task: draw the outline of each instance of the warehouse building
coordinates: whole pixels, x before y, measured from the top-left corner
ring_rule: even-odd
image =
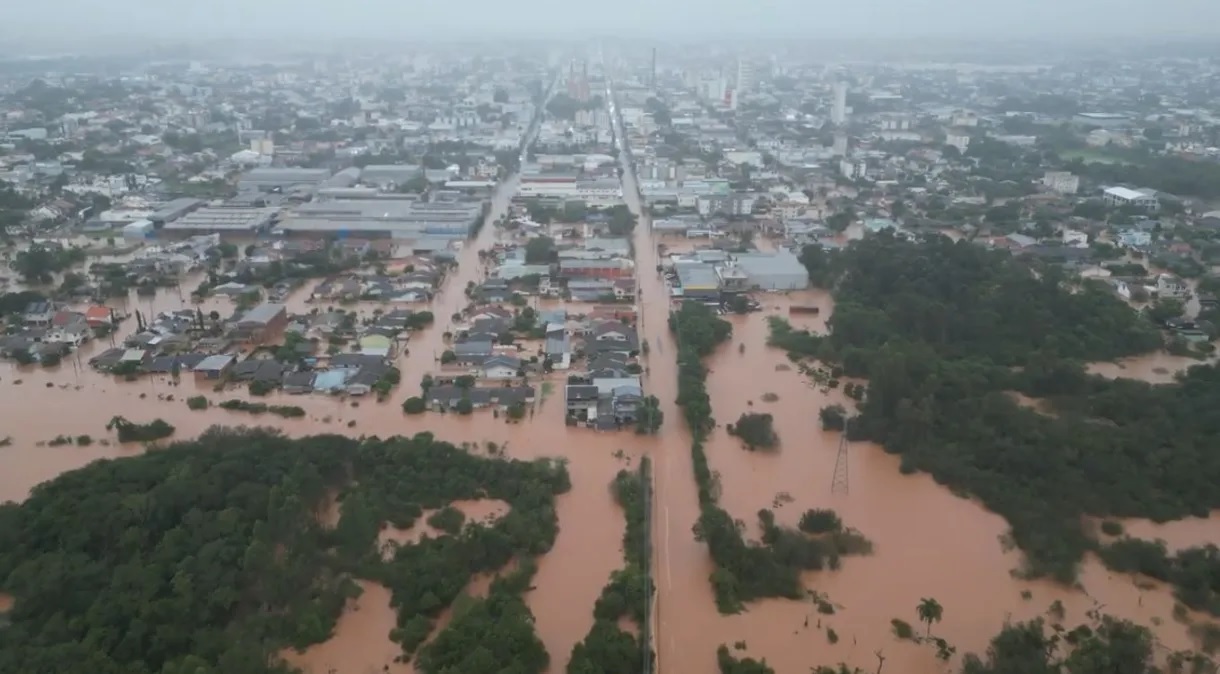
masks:
[[[711,301],[720,302],[720,284],[715,269],[712,265],[691,262],[676,265],[675,270],[681,291],[681,297],[688,299],[700,301]]]
[[[191,198],[179,198],[163,204],[147,218],[158,228],[183,217],[205,204],[203,200]]]
[[[312,191],[332,176],[331,171],[325,169],[303,168],[256,168],[248,171],[239,178],[238,191],[280,192],[284,193],[301,190]]]
[[[188,235],[215,233],[223,235],[249,235],[267,231],[273,226],[279,209],[274,207],[233,207],[221,206],[201,208],[164,225],[162,231],[172,234],[177,233]]]
[[[422,166],[418,165],[394,164],[385,164],[381,165],[369,165],[364,167],[360,174],[359,179],[364,185],[375,186],[383,188],[390,188],[404,185],[424,175]]]
[[[789,250],[781,249],[774,253],[742,253],[736,255],[735,263],[737,267],[744,271],[752,288],[771,291],[795,290],[807,288],[809,284],[808,272],[797,256]]]
[[[434,236],[459,239],[467,237],[483,216],[483,202],[423,202],[394,199],[351,199],[309,203],[300,205],[280,225],[278,230],[288,234],[319,235],[338,238],[349,236],[359,236],[375,238],[419,238],[423,236]]]

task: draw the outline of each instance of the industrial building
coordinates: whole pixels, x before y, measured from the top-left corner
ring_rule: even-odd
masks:
[[[361,171],[359,179],[362,184],[381,187],[391,187],[404,185],[415,179],[424,176],[423,167],[418,165],[392,164],[394,165],[368,165]]]
[[[807,288],[809,283],[808,272],[795,254],[788,250],[780,248],[776,253],[743,253],[735,255],[735,265],[746,273],[750,287],[762,290],[773,291],[795,290]]]
[[[419,238],[426,235],[453,238],[465,238],[483,216],[484,209],[482,201],[422,202],[414,200],[365,198],[361,199],[342,199],[302,204],[283,220],[278,229],[287,234],[321,235],[334,237],[363,236],[374,238]]]
[[[303,191],[312,192],[333,175],[329,169],[301,168],[254,168],[243,174],[239,180],[238,191],[280,192]]]
[[[1103,201],[1107,206],[1118,207],[1131,206],[1149,211],[1157,211],[1160,207],[1159,201],[1156,191],[1148,188],[1134,189],[1120,186],[1116,187],[1109,187],[1103,190]]]
[[[675,270],[681,290],[681,296],[688,299],[711,301],[720,301],[720,285],[715,269],[712,265],[696,263],[684,263],[675,266]]]
[[[181,218],[205,204],[203,200],[192,198],[180,198],[168,202],[162,205],[147,218],[156,226],[160,227]]]
[[[274,207],[242,207],[220,206],[200,208],[173,221],[165,224],[161,231],[169,233],[196,234],[205,233],[232,234],[255,234],[271,229],[280,210]]]

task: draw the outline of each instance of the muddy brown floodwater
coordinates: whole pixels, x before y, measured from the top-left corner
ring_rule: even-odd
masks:
[[[715,672],[715,651],[718,645],[746,641],[746,654],[767,660],[777,672],[788,673],[843,662],[874,672],[878,650],[886,657],[885,670],[914,674],[953,671],[965,652],[981,653],[1006,621],[1043,616],[1054,601],[1063,603],[1066,624],[1086,620],[1086,612],[1102,604],[1106,612],[1150,627],[1163,648],[1194,648],[1185,626],[1172,620],[1173,597],[1164,585],[1110,573],[1093,557],[1083,563],[1078,590],[1042,581],[1019,581],[1009,573],[1019,565],[1019,554],[1001,545],[1007,524],[974,500],[956,497],[925,474],[902,476],[897,458],[870,442],[848,444],[848,492],[830,491],[840,436],[821,430],[817,410],[830,403],[848,404],[841,391],[818,389],[791,366],[784,354],[766,346],[768,316],[782,316],[798,327],[823,332],[834,303],[824,292],[761,295],[764,312],[732,317],[733,339],[709,359],[708,388],[718,426],[705,447],[721,488],[721,505],[746,525],[746,536],[757,537],[756,512],[777,505],[777,520],[793,527],[806,508],[831,508],[876,544],[873,556],[845,558],[841,570],[805,573],[805,587],[827,595],[837,608],[835,615],[818,615],[810,602],[770,600],[751,603],[741,615],[723,616],[717,612],[708,577],[713,568],[705,547],[690,534],[699,514],[687,435],[674,405],[675,353],[664,326],[668,303],[662,281],[654,275],[656,243],[645,216],[635,236],[646,337],[652,344],[650,388],[660,396],[666,417],[665,439],[656,460],[654,523],[655,576],[658,588],[655,627],[660,672]],[[893,638],[890,620],[896,618],[918,625],[915,607],[922,597],[934,597],[944,606],[944,618],[933,630],[959,649],[952,663],[941,663],[930,648]],[[771,412],[782,444],[777,452],[748,452],[722,429],[746,411]],[[1182,546],[1216,539],[1220,525],[1214,518],[1161,525],[1128,523],[1133,534],[1165,537]],[[1153,368],[1174,372],[1189,364],[1164,356],[1125,362],[1120,376],[1154,375],[1167,382],[1173,375],[1157,375]],[[632,209],[639,213],[630,167],[624,167],[625,194]],[[788,315],[787,308],[794,304],[819,306],[819,314]],[[840,635],[837,645],[828,643],[828,627]],[[766,392],[779,397],[764,403]]]

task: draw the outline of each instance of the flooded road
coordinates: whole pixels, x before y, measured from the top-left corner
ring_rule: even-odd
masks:
[[[840,389],[819,388],[794,369],[784,353],[766,346],[768,315],[786,318],[796,327],[824,332],[834,301],[823,291],[758,295],[763,312],[729,318],[734,328],[732,341],[708,359],[708,388],[717,425],[705,448],[721,488],[720,505],[745,524],[745,535],[757,540],[756,512],[774,508],[778,522],[794,527],[804,509],[831,508],[876,545],[874,555],[845,559],[840,570],[804,573],[804,587],[829,597],[836,609],[834,615],[820,615],[811,601],[767,600],[750,603],[742,614],[722,617],[717,611],[708,576],[714,570],[705,545],[694,540],[691,530],[699,515],[688,435],[676,405],[676,365],[665,323],[669,302],[664,282],[655,274],[657,242],[638,201],[632,168],[624,161],[624,193],[633,211],[642,216],[634,239],[643,298],[642,337],[657,346],[649,358],[648,389],[659,395],[666,418],[663,442],[655,446],[654,569],[657,591],[655,627],[659,672],[675,673],[716,671],[715,648],[745,641],[744,654],[763,659],[782,674],[843,662],[870,672],[877,668],[877,651],[886,657],[885,670],[913,674],[955,671],[965,652],[981,653],[1006,621],[1046,616],[1054,602],[1059,602],[1067,626],[1087,621],[1086,613],[1103,604],[1105,612],[1150,627],[1163,648],[1195,648],[1185,626],[1173,619],[1174,601],[1168,587],[1108,572],[1094,557],[1083,562],[1078,590],[1042,581],[1020,581],[1009,573],[1020,565],[1019,553],[1002,545],[1007,523],[974,501],[955,496],[925,474],[902,476],[898,458],[869,443],[848,443],[846,451],[848,489],[835,494],[831,488],[839,453],[839,434],[821,430],[817,412],[828,403],[851,407]],[[932,631],[958,648],[950,664],[938,660],[932,648],[893,637],[891,622],[894,617],[918,626],[915,608],[923,596],[936,598],[944,608],[943,620]],[[749,411],[773,413],[781,445],[777,452],[748,452],[722,428]],[[1209,519],[1159,525],[1130,523],[1132,535],[1161,535],[1182,546],[1220,538],[1220,521]],[[1155,375],[1167,381],[1187,363],[1162,355],[1149,361],[1095,366],[1094,372],[1112,368],[1123,376]],[[788,314],[792,305],[818,306],[818,314]],[[839,641],[830,644],[828,629],[834,629]]]

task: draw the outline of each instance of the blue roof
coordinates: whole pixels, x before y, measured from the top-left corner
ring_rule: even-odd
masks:
[[[328,391],[341,388],[345,385],[347,378],[351,371],[342,369],[319,372],[315,377],[313,386],[315,390],[322,391]]]

